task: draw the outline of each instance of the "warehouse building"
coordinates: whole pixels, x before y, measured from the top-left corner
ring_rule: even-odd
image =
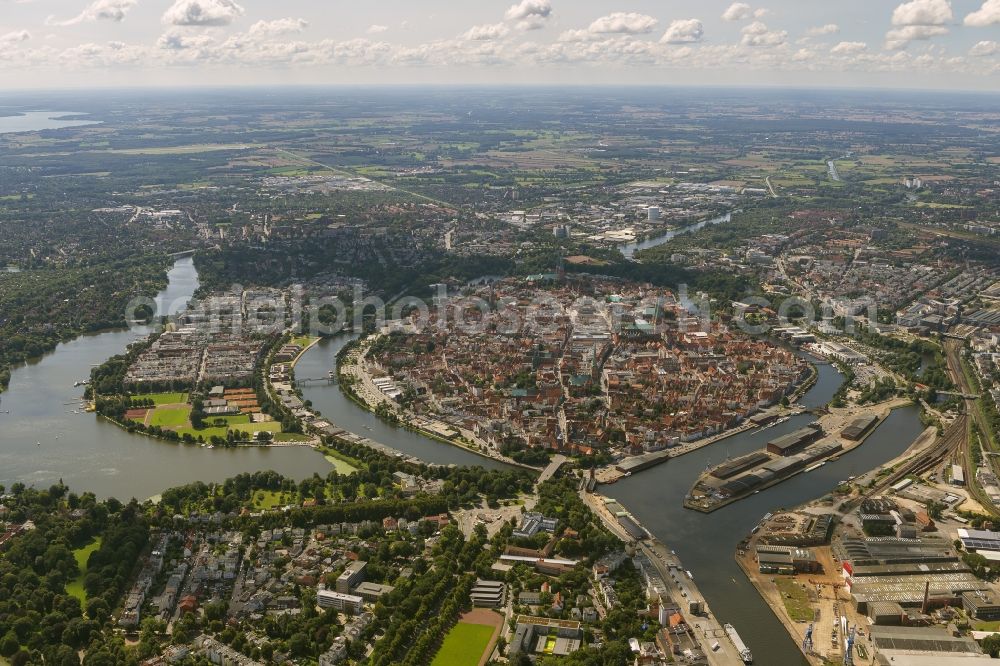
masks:
[[[876,625],[870,628],[871,645],[874,651],[876,664],[898,666],[976,666],[980,664],[992,663],[988,655],[984,655],[978,644],[973,639],[966,637],[955,637],[944,628],[930,627],[926,628],[881,626]]]
[[[728,479],[738,474],[757,466],[770,460],[770,457],[762,451],[758,451],[753,453],[730,460],[714,468],[711,472],[711,476],[720,479]]]
[[[855,441],[859,440],[867,434],[878,422],[878,417],[875,415],[868,415],[857,418],[853,421],[841,431],[841,436],[846,439]]]
[[[823,435],[822,430],[817,426],[808,426],[808,427],[797,430],[767,442],[767,452],[782,456],[789,456],[797,453]]]
[[[1000,620],[1000,602],[991,593],[981,591],[979,592],[969,592],[962,595],[962,606],[970,616],[978,620],[985,621]]]
[[[798,573],[822,573],[822,567],[815,555],[810,549],[768,545],[758,545],[756,549],[757,559],[761,573],[793,574]]]
[[[868,605],[867,615],[875,625],[888,626],[898,626],[902,624],[905,613],[901,605],[895,602],[873,602]]]

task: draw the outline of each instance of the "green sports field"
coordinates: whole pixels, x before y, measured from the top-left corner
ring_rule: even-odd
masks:
[[[188,423],[191,410],[190,407],[175,407],[171,408],[157,407],[153,412],[149,424],[152,426],[158,426],[166,428],[171,428],[185,425]]]
[[[448,633],[441,648],[432,662],[432,666],[477,666],[494,632],[494,627],[486,625],[476,624],[458,623]]]
[[[131,397],[136,400],[151,399],[155,405],[179,404],[183,404],[187,402],[188,394],[185,392],[176,392],[172,393],[138,394]]]

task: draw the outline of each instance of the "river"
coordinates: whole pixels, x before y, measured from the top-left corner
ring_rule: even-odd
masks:
[[[743,433],[638,474],[610,486],[601,487],[598,491],[620,501],[654,534],[675,551],[690,570],[715,615],[735,626],[759,664],[795,666],[808,664],[797,646],[734,561],[735,546],[767,512],[796,506],[831,491],[839,481],[876,467],[902,453],[923,430],[916,407],[908,407],[894,411],[861,446],[812,472],[801,474],[707,515],[682,508],[682,501],[694,480],[708,465],[721,463],[727,455],[737,456],[762,447],[769,440],[803,426],[816,418],[810,414],[803,414],[775,427]],[[812,406],[826,404],[840,383],[840,376],[832,365],[820,365],[817,384],[803,397],[802,404]]]
[[[715,615],[737,627],[759,664],[795,666],[808,664],[797,646],[734,561],[735,546],[767,512],[783,507],[793,507],[831,491],[840,481],[876,467],[902,453],[923,430],[916,407],[895,410],[861,446],[811,472],[799,475],[708,515],[682,508],[682,501],[694,480],[708,466],[763,447],[768,440],[800,428],[816,418],[811,413],[802,414],[774,427],[742,433],[630,477],[613,485],[600,487],[599,492],[621,501],[659,538],[675,550],[693,574]],[[479,464],[484,460],[459,449],[386,424],[343,396],[335,384],[312,384],[303,388],[303,394],[326,416],[344,428],[357,432],[433,463]],[[298,377],[323,377],[334,364],[335,353],[352,338],[346,337],[324,341],[307,352],[297,368]],[[817,381],[798,402],[807,407],[826,406],[843,379],[833,365],[819,364]]]
[[[372,439],[419,458],[425,462],[438,464],[479,465],[490,469],[509,468],[505,464],[464,450],[456,446],[442,443],[405,429],[392,426],[354,403],[342,393],[335,382],[305,383],[302,388],[304,398],[311,401],[314,409],[341,428]],[[336,367],[336,353],[357,336],[351,334],[322,340],[307,351],[296,365],[296,378],[324,378],[331,369]]]
[[[319,454],[307,448],[202,449],[129,434],[91,414],[75,413],[81,389],[73,387],[74,381],[88,377],[91,367],[122,351],[138,336],[134,331],[117,331],[77,338],[39,360],[14,369],[9,392],[2,394],[0,421],[0,483],[23,482],[43,487],[61,478],[76,491],[91,490],[101,496],[148,497],[168,487],[197,480],[218,481],[242,472],[272,469],[295,479],[331,469]],[[769,429],[744,432],[599,490],[621,501],[656,535],[676,551],[693,574],[714,612],[725,622],[734,623],[760,664],[791,666],[807,663],[790,637],[738,568],[733,557],[736,544],[768,511],[797,505],[827,493],[841,480],[873,468],[901,454],[923,429],[916,407],[895,410],[862,446],[810,473],[802,474],[708,515],[683,509],[681,501],[696,477],[708,466],[761,447],[768,440],[800,427],[815,418],[806,413]],[[312,383],[303,387],[304,396],[337,425],[432,463],[499,467],[503,464],[387,424],[347,399],[334,383]],[[170,286],[157,297],[161,307],[176,312],[199,286],[191,258],[179,259],[170,273]],[[295,372],[299,378],[322,378],[335,364],[335,354],[351,339],[350,335],[321,341],[304,355]],[[817,382],[799,401],[806,406],[826,405],[842,380],[833,365],[819,365]]]
[[[732,212],[721,216],[709,219],[687,226],[661,233],[642,240],[635,241],[618,246],[624,257],[628,259],[632,259],[635,253],[641,250],[648,249],[665,243],[679,235],[696,231],[708,225],[724,223],[731,221]]]
[[[45,488],[61,479],[76,492],[91,491],[100,497],[147,498],[167,488],[195,481],[220,481],[243,472],[272,469],[297,480],[319,473],[325,475],[331,468],[321,455],[307,447],[215,449],[172,443],[128,433],[94,415],[79,410],[82,387],[74,387],[74,382],[88,378],[91,367],[122,351],[139,336],[137,331],[120,330],[81,337],[58,346],[53,352],[13,370],[9,390],[0,395],[0,483],[9,487],[14,481]],[[187,302],[199,284],[191,257],[178,260],[169,272],[169,286],[156,297],[162,311],[176,312]]]

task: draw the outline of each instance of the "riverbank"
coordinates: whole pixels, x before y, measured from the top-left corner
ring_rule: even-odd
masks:
[[[595,479],[598,484],[613,484],[636,473],[646,470],[675,458],[697,451],[707,446],[762,427],[748,418],[740,425],[717,434],[658,451],[624,458],[613,465],[609,465],[595,471]],[[773,406],[754,415],[755,417],[772,416],[776,419],[795,416],[806,412],[806,408],[795,403],[815,385],[819,375],[818,370],[814,365],[809,364],[810,374],[799,382],[790,394],[788,406]]]
[[[634,516],[627,514],[637,528],[649,535],[639,540],[634,539],[622,525],[617,517],[608,511],[605,498],[598,494],[581,491],[581,497],[590,510],[601,519],[606,528],[626,545],[634,545],[663,582],[672,601],[679,605],[688,622],[690,634],[697,641],[711,666],[743,666],[744,662],[718,620],[714,615],[706,599],[695,584],[693,576],[685,568],[676,553],[640,524]]]
[[[481,457],[491,459],[508,465],[535,472],[541,472],[543,468],[520,463],[501,454],[466,428],[410,412],[383,393],[374,382],[374,378],[362,359],[366,348],[363,344],[356,344],[339,355],[336,368],[338,381],[343,388],[345,384],[351,389],[343,392],[358,406],[395,425],[411,431],[438,442],[456,447]],[[456,433],[451,438],[444,435],[448,432]],[[393,419],[385,418],[391,414]]]

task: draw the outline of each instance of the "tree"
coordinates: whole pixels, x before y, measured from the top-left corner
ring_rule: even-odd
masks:
[[[14,655],[19,649],[19,643],[17,638],[11,630],[0,640],[0,656],[8,658]]]

